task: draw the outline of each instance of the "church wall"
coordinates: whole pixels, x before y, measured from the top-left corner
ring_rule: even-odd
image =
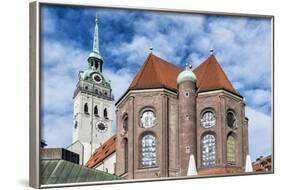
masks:
[[[129,138],[129,134],[128,133],[132,131],[133,121],[132,119],[128,119],[128,132],[123,132],[123,121],[126,116],[130,117],[129,118],[133,118],[133,110],[132,105],[133,97],[130,97],[125,99],[123,103],[119,105],[116,109],[116,175],[120,176],[127,172],[125,170],[124,147],[124,141],[125,137],[128,141],[128,145],[133,143],[132,139],[128,139]],[[133,164],[129,163],[128,167],[131,172],[133,165]],[[133,151],[129,152],[129,157],[132,157],[132,152]]]
[[[124,174],[124,147],[122,142],[124,138],[128,138],[129,150],[129,156],[128,160],[129,164],[128,171],[128,179],[137,178],[151,178],[168,176],[169,160],[171,160],[173,169],[176,169],[176,158],[170,158],[168,152],[176,152],[175,148],[169,149],[168,133],[173,139],[177,139],[171,135],[176,135],[177,126],[175,119],[169,128],[168,127],[170,121],[169,116],[176,117],[174,114],[168,114],[169,107],[174,111],[176,106],[175,93],[168,93],[160,89],[161,90],[145,91],[140,91],[132,93],[120,104],[117,107],[117,139],[116,143],[117,159],[117,165],[116,172],[118,176]],[[142,168],[140,165],[140,142],[143,135],[149,133],[153,134],[156,138],[156,166],[149,168]],[[155,114],[156,122],[153,128],[142,128],[140,122],[141,114],[146,110],[152,110]],[[125,114],[128,114],[129,129],[126,135],[121,136],[122,130],[122,119]],[[171,98],[172,106],[168,106]],[[175,143],[170,145],[175,147]],[[171,129],[171,133],[167,132]]]
[[[248,144],[246,138],[244,133],[243,135],[243,129],[245,126],[245,118],[244,105],[242,99],[238,97],[224,91],[217,91],[219,92],[199,93],[197,100],[197,158],[198,168],[203,168],[202,163],[202,156],[201,154],[202,150],[202,146],[201,139],[204,134],[210,133],[215,135],[216,141],[216,167],[228,167],[227,160],[227,152],[226,147],[227,137],[231,132],[235,137],[235,167],[244,167],[244,157],[246,157],[244,151]],[[212,128],[206,129],[202,127],[200,122],[203,112],[207,110],[211,110],[215,113],[216,119],[216,126]],[[235,114],[236,118],[236,128],[231,129],[227,126],[226,115],[228,110],[232,110]],[[233,165],[229,167],[234,167]]]
[[[169,113],[168,121],[169,125],[168,123],[169,131],[168,130],[169,147],[168,145],[169,149],[168,151],[170,153],[168,154],[169,160],[168,165],[169,163],[169,176],[173,177],[178,176],[179,169],[178,164],[179,160],[178,159],[179,151],[178,146],[179,148],[179,140],[178,135],[179,137],[178,131],[179,133],[178,124],[178,114],[179,116],[178,109],[178,100],[176,96],[169,96],[168,105],[168,115]]]

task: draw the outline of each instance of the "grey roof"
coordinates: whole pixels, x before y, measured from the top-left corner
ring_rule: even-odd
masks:
[[[41,160],[41,166],[40,170],[41,176],[41,184],[54,184],[65,183],[86,182],[114,180],[118,180],[122,179],[122,178],[105,172],[90,168],[67,161],[63,160]]]

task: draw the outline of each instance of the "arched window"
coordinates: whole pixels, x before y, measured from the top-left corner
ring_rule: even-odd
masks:
[[[202,163],[203,167],[211,167],[215,166],[216,162],[216,147],[215,136],[211,134],[207,134],[203,136],[202,141],[202,153],[201,151],[202,157]]]
[[[140,150],[141,164],[140,162],[141,167],[145,168],[146,167],[151,167],[156,166],[156,139],[154,135],[150,134],[147,134],[142,137],[141,142]]]
[[[95,61],[95,69],[97,70],[99,66],[99,63],[96,59]]]
[[[96,105],[94,108],[94,115],[97,116],[98,116],[98,109]]]
[[[89,114],[88,109],[88,104],[86,102],[84,105],[84,112],[85,114]]]
[[[236,122],[236,119],[234,113],[232,111],[228,111],[227,114],[226,121],[227,119],[227,126],[231,128],[231,129],[235,128],[236,124],[235,126]]]
[[[123,129],[126,133],[128,130],[128,116],[126,116],[123,122]]]
[[[227,139],[227,163],[230,165],[235,165],[235,137],[234,139],[233,135],[229,135]]]
[[[141,126],[144,128],[149,128],[154,127],[156,119],[154,112],[150,110],[146,110],[148,111],[144,111],[141,116]]]
[[[216,121],[215,114],[211,111],[208,111],[204,112],[204,113],[201,118],[201,126],[204,128],[208,128],[215,127],[216,123]]]
[[[107,109],[105,108],[103,113],[104,117],[104,118],[108,119],[108,116]]]
[[[76,120],[74,123],[74,128],[76,129],[78,126],[78,122]]]
[[[125,172],[128,172],[128,140],[126,137],[124,140],[124,160],[125,164],[124,162],[125,169]]]

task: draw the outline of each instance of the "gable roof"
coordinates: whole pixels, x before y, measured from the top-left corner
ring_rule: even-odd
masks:
[[[222,89],[224,89],[231,92],[235,94],[237,94],[237,93],[233,86],[227,77],[214,55],[211,55],[202,63],[195,69],[194,68],[194,72],[197,78],[197,87],[199,90],[199,92],[211,90]]]
[[[177,76],[182,70],[181,68],[162,59],[151,53],[148,56],[127,90],[124,95],[130,90],[137,89],[144,89],[159,88],[163,87],[177,92]],[[233,93],[240,96],[236,91],[220,65],[214,55],[210,55],[203,63],[193,70],[197,78],[197,82],[196,85],[200,93],[205,91],[223,89]],[[122,97],[116,102],[118,103],[123,97]]]
[[[162,59],[158,57],[151,53],[150,53],[146,59],[144,63],[140,69],[130,85],[128,90],[137,89],[146,89],[163,87],[167,88],[171,90],[177,91],[177,78],[178,74],[183,70],[181,68]]]
[[[90,158],[86,164],[86,166],[91,168],[95,166],[102,161],[107,157],[116,151],[116,135],[115,135],[110,138],[103,144],[98,148],[95,151]]]

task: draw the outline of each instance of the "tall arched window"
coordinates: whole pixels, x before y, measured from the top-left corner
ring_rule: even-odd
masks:
[[[106,118],[107,120],[108,116],[107,109],[105,108],[103,112],[104,118]]]
[[[128,140],[126,137],[124,140],[124,160],[125,164],[124,162],[125,169],[125,172],[128,172]]]
[[[147,134],[142,137],[141,142],[140,150],[141,164],[140,162],[141,167],[145,168],[146,167],[151,167],[156,166],[156,139],[154,135],[150,134]]]
[[[89,114],[88,109],[88,104],[86,102],[84,105],[84,112],[85,114]]]
[[[227,126],[231,128],[231,129],[235,128],[236,124],[236,120],[235,115],[232,111],[228,111],[227,114],[226,121],[227,119]]]
[[[215,136],[211,134],[207,134],[203,136],[202,141],[202,163],[203,167],[211,167],[215,166],[216,162],[216,147]]]
[[[94,108],[94,115],[98,116],[98,109],[96,105]]]
[[[235,165],[235,137],[234,139],[233,135],[229,135],[227,139],[227,163],[230,165]]]
[[[123,122],[123,129],[126,133],[128,130],[128,116],[126,116]]]

